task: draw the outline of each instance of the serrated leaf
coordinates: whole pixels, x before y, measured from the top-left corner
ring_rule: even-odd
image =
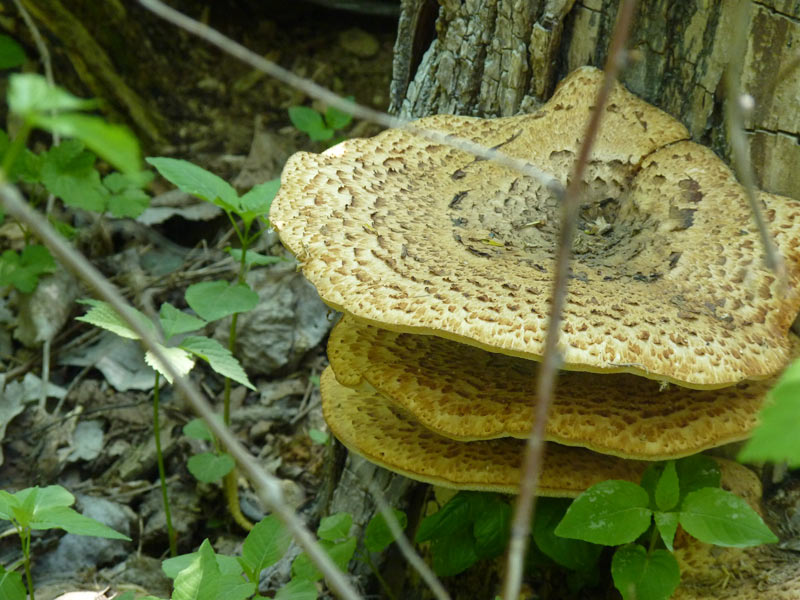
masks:
[[[13,112],[27,117],[34,113],[44,113],[50,111],[77,110],[89,110],[96,107],[96,102],[92,100],[80,99],[58,86],[50,86],[42,75],[30,73],[23,74],[12,74],[9,78],[7,97],[9,109]]]
[[[0,35],[0,69],[6,69],[15,68],[22,65],[26,61],[26,56],[23,49],[16,40],[6,35]]]
[[[0,257],[0,285],[12,285],[22,293],[30,293],[34,291],[38,283],[39,277],[44,274],[55,271],[56,264],[48,249],[40,245],[32,244],[25,247],[20,255],[12,250],[5,251]]]
[[[248,534],[243,544],[240,562],[248,574],[252,574],[257,582],[258,576],[262,570],[278,562],[288,549],[291,541],[291,535],[275,515],[269,515],[256,524]]]
[[[207,323],[203,320],[181,311],[172,305],[166,302],[160,307],[159,319],[166,341],[174,336],[203,328]]]
[[[190,162],[184,160],[161,157],[149,157],[145,160],[157,169],[162,176],[186,193],[197,197],[221,207],[223,210],[236,212],[240,208],[238,195],[232,186],[218,176]]]
[[[673,551],[673,542],[677,529],[679,516],[677,512],[668,512],[654,511],[654,520],[662,540],[669,551]]]
[[[131,188],[111,195],[108,200],[108,210],[113,218],[135,218],[139,216],[148,208],[150,201],[150,196],[141,189]]]
[[[175,578],[172,600],[218,600],[220,589],[220,573],[215,554],[208,540],[204,540],[194,558],[188,566],[179,572]]]
[[[680,525],[691,535],[703,542],[721,546],[744,547],[776,542],[779,540],[764,523],[760,516],[741,498],[730,492],[717,488],[704,488],[688,494],[682,503],[679,518]]]
[[[7,571],[0,564],[0,598],[7,600],[26,600],[27,593],[23,584],[21,574],[11,571]]]
[[[310,135],[310,133],[326,129],[322,115],[312,108],[301,106],[293,106],[288,109],[289,118],[291,122],[297,129]]]
[[[335,107],[331,106],[327,108],[325,115],[325,122],[327,126],[335,130],[341,129],[349,125],[353,118],[351,113],[343,111]],[[353,96],[349,96],[345,98],[345,99],[351,102],[355,101]]]
[[[217,454],[209,452],[192,455],[187,462],[187,467],[191,474],[199,481],[206,483],[212,483],[220,480],[226,475],[232,471],[235,466],[235,461],[230,455],[225,453]]]
[[[182,430],[183,434],[192,439],[202,440],[210,442],[213,442],[214,437],[208,426],[202,418],[194,418],[185,425]]]
[[[334,543],[327,540],[320,540],[319,543],[334,563],[340,570],[345,571],[356,549],[356,538],[349,538],[341,543]],[[322,578],[322,574],[311,561],[307,554],[304,552],[297,556],[292,565],[292,572],[293,578],[304,579],[310,581],[316,581]]]
[[[135,173],[141,170],[141,157],[138,140],[134,134],[126,127],[110,123],[99,117],[75,113],[65,113],[52,116],[38,113],[33,121],[37,126],[62,136],[75,138],[80,140],[100,157],[124,173]]]
[[[322,518],[317,530],[317,536],[321,539],[335,542],[347,536],[352,526],[352,517],[349,513],[341,512]]]
[[[800,438],[797,434],[797,424],[800,420],[800,360],[796,360],[786,369],[776,385],[769,394],[766,402],[759,415],[760,423],[753,432],[750,439],[740,453],[738,459],[744,462],[768,461],[775,462],[785,461],[793,468],[800,466]]]
[[[128,339],[139,339],[138,334],[132,330],[125,320],[106,302],[92,299],[80,299],[76,302],[91,306],[90,310],[84,315],[80,317],[76,317],[76,320],[82,321],[112,332],[121,337]],[[131,307],[128,307],[130,317],[137,320],[142,326],[155,332],[155,328],[152,322],[141,312]]]
[[[316,585],[311,581],[300,579],[292,579],[291,581],[279,589],[275,595],[274,600],[316,600],[318,596]]]
[[[594,485],[574,500],[555,531],[556,535],[604,545],[619,545],[634,541],[650,526],[652,511],[648,508],[649,497],[646,491],[640,486],[627,481],[609,480]]]
[[[561,537],[555,534],[555,529],[563,517],[571,502],[567,499],[553,498],[538,498],[533,526],[533,539],[540,551],[560,565],[574,571],[587,571],[595,566],[602,550],[602,546],[580,540]]]
[[[217,341],[203,336],[191,336],[184,339],[179,347],[205,360],[214,371],[250,389],[255,390],[241,366],[233,355]]]
[[[31,529],[48,529],[59,528],[76,535],[88,536],[131,541],[129,537],[120,533],[100,522],[85,516],[68,507],[62,506],[57,506],[36,511],[35,519],[30,522]]]
[[[364,545],[369,552],[381,552],[387,548],[395,539],[382,513],[379,512],[373,516],[368,523],[364,535]],[[392,512],[402,531],[407,527],[407,517],[404,512],[396,509],[392,509]]]
[[[185,350],[180,347],[168,347],[160,344],[156,344],[157,346],[166,357],[170,364],[180,376],[184,376],[190,372],[194,365],[195,361]],[[161,374],[171,385],[173,382],[173,378],[162,363],[149,349],[145,354],[145,362],[150,366]]]
[[[258,294],[251,289],[247,284],[239,283],[231,285],[224,281],[211,281],[194,284],[188,287],[185,293],[185,298],[189,306],[202,318],[210,322],[238,313],[249,311],[256,307],[259,301]]]
[[[628,545],[620,548],[616,551],[612,560],[611,571],[615,586],[623,596],[623,600],[668,600],[680,582],[680,568],[672,554],[663,550],[656,550],[649,555],[641,545]]]
[[[660,511],[668,511],[676,507],[680,498],[680,489],[678,475],[676,469],[675,461],[667,461],[656,485],[654,497],[656,505]]]
[[[84,149],[84,144],[78,140],[65,140],[59,146],[55,146],[41,155],[41,179],[47,190],[64,201],[69,206],[102,213],[106,208],[110,193],[102,183],[98,172],[95,168],[96,155]]]

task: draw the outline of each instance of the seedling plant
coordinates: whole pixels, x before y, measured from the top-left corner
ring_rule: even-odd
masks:
[[[295,127],[309,136],[310,140],[315,142],[324,141],[327,146],[332,146],[342,141],[344,136],[335,136],[336,131],[342,129],[351,123],[353,116],[334,107],[328,107],[324,114],[312,108],[303,106],[292,106],[288,111],[290,120]],[[349,96],[346,100],[353,101],[353,97]]]
[[[720,488],[721,475],[718,464],[711,458],[698,455],[683,459],[654,464],[645,472],[639,485],[626,481],[610,480],[596,484],[571,502],[558,499],[540,499],[532,533],[535,550],[556,563],[577,573],[572,583],[589,583],[597,579],[596,564],[603,546],[616,547],[611,564],[611,575],[624,600],[668,600],[680,582],[680,568],[673,554],[678,524],[688,534],[705,543],[731,547],[746,547],[778,541],[760,517],[741,497]],[[423,520],[416,534],[416,542],[430,542],[433,568],[440,575],[455,575],[481,559],[499,556],[505,550],[511,508],[501,496],[475,492],[460,492],[436,513]]]

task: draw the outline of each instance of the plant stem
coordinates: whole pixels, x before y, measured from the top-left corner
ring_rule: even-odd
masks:
[[[650,541],[648,549],[648,555],[652,554],[654,550],[658,540],[658,528],[653,524]]]
[[[156,370],[153,403],[153,413],[154,431],[157,461],[164,508],[169,541],[170,555],[173,557],[177,556],[177,539],[173,527],[167,489],[165,470],[160,437],[159,410],[159,383],[160,374]]]
[[[27,584],[30,600],[35,600],[35,595],[31,571],[30,564],[30,555],[31,533],[30,528],[19,528],[19,533],[24,559],[24,566]]]

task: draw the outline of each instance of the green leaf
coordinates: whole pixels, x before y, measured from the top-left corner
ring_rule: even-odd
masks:
[[[221,480],[226,475],[234,469],[235,465],[235,461],[229,454],[225,453],[217,454],[209,452],[192,455],[187,462],[188,471],[198,480],[205,483],[209,483]]]
[[[317,588],[313,581],[298,579],[292,579],[291,581],[279,589],[275,595],[274,600],[316,600],[318,597]]]
[[[354,537],[338,543],[334,543],[327,540],[320,540],[319,543],[340,570],[345,571],[356,549],[356,540]],[[311,561],[307,554],[303,551],[294,561],[292,565],[292,572],[293,578],[302,579],[310,581],[316,581],[322,578],[322,574]]]
[[[719,465],[715,460],[707,456],[701,455],[695,455],[678,460],[675,464],[680,486],[681,497],[684,498],[690,493],[697,490],[710,487],[718,488],[720,486],[721,476]]]
[[[52,485],[41,488],[36,488],[37,492],[34,507],[34,518],[38,517],[39,511],[48,510],[54,508],[69,507],[73,505],[75,501],[75,497],[66,489],[58,485]],[[28,490],[23,490],[22,493]]]
[[[654,520],[662,540],[669,551],[673,551],[673,543],[678,524],[679,517],[679,513],[675,512],[668,512],[654,511]]]
[[[252,580],[257,581],[260,573],[263,569],[277,563],[287,551],[291,541],[291,535],[275,515],[269,515],[256,524],[247,536],[243,544],[240,562]]]
[[[462,572],[476,563],[479,559],[475,545],[475,540],[470,530],[466,528],[446,537],[436,538],[431,545],[432,566],[436,574],[440,576],[451,576]]]
[[[9,521],[13,519],[13,509],[21,507],[21,500],[17,495],[13,495],[4,490],[0,490],[0,519],[9,520]]]
[[[569,538],[579,539],[596,544],[611,545],[625,544],[634,541],[650,526],[652,512],[648,507],[649,497],[646,491],[640,486],[627,481],[610,480],[596,484],[575,499],[555,531],[556,535]]]
[[[487,495],[487,504],[475,517],[473,525],[473,534],[475,541],[475,550],[479,558],[492,558],[502,554],[509,538],[511,515],[511,506],[498,495]]]
[[[776,385],[769,394],[768,399],[761,411],[759,418],[760,423],[753,432],[751,437],[738,456],[739,460],[745,462],[767,461],[774,462],[786,461],[791,468],[800,467],[800,438],[797,434],[797,425],[800,421],[800,360],[796,360],[786,369]]]
[[[203,336],[191,336],[184,339],[179,347],[205,360],[214,371],[252,390],[256,390],[239,363],[233,355],[217,341]]]
[[[656,486],[654,496],[656,505],[660,511],[667,511],[672,509],[677,506],[680,498],[680,489],[677,471],[676,470],[675,461],[668,461],[665,465],[661,475]]]
[[[280,178],[275,178],[254,187],[241,197],[239,201],[242,213],[246,213],[250,217],[250,221],[257,216],[268,215],[272,201],[278,192],[280,185]]]
[[[23,584],[21,574],[11,571],[6,571],[0,564],[0,598],[7,600],[26,600],[27,593]]]
[[[448,537],[463,529],[465,524],[471,522],[470,517],[471,509],[470,504],[471,496],[465,492],[460,492],[454,496],[437,512],[424,518],[420,524],[416,534],[415,541],[420,543],[438,538]]]
[[[159,319],[164,335],[165,339],[169,340],[176,335],[193,331],[203,328],[207,323],[203,320],[179,310],[171,304],[165,302],[162,304],[159,315]]]
[[[595,567],[603,547],[580,540],[561,537],[555,534],[555,529],[563,517],[571,502],[567,499],[545,497],[537,499],[535,516],[533,526],[533,538],[536,545],[544,554],[560,565],[574,571],[587,571]]]
[[[352,517],[349,513],[341,512],[322,518],[317,530],[317,534],[320,539],[336,542],[336,541],[347,537],[352,526]]]
[[[325,115],[325,122],[329,128],[336,130],[341,129],[349,125],[352,120],[352,114],[341,110],[335,107],[331,106],[327,108]],[[345,98],[351,102],[355,101],[353,96],[349,96]]]
[[[187,351],[180,347],[169,347],[156,343],[156,345],[165,356],[172,367],[180,376],[184,376],[190,372],[194,365],[194,360]],[[153,352],[148,350],[145,354],[145,362],[150,366],[161,374],[171,385],[173,382],[173,378],[162,363]]]
[[[776,542],[779,540],[764,523],[760,516],[741,498],[730,492],[717,488],[704,488],[688,494],[682,503],[679,519],[680,525],[691,535],[703,542],[721,546],[744,547]]]
[[[78,140],[65,140],[59,146],[55,146],[41,155],[41,179],[47,190],[64,201],[67,205],[97,212],[105,211],[110,193],[102,184],[98,172],[95,168],[95,154],[85,150],[82,142]]]
[[[312,108],[301,106],[293,106],[288,109],[289,118],[292,123],[297,129],[310,135],[327,129],[323,120],[322,115]]]
[[[271,256],[262,254],[249,250],[248,250],[245,257],[245,264],[248,266],[264,266],[286,261],[286,258],[278,256]],[[241,262],[242,250],[226,246],[225,251],[229,253],[237,262]]]
[[[328,443],[329,439],[328,434],[320,430],[313,428],[309,428],[309,436],[312,442],[316,444],[323,445]]]
[[[213,442],[214,437],[208,426],[202,418],[194,418],[185,425],[182,430],[183,434],[192,439],[202,440],[210,442]]]
[[[42,75],[30,73],[23,74],[12,74],[9,78],[7,97],[8,106],[11,111],[27,118],[36,113],[44,113],[48,111],[79,110],[86,110],[93,109],[96,105],[95,101],[78,98],[58,86],[50,86]]]
[[[188,304],[199,316],[207,321],[212,322],[230,315],[251,310],[257,306],[259,300],[258,295],[247,284],[239,283],[230,285],[224,281],[211,281],[194,284],[188,287],[185,293],[185,298]]]
[[[11,285],[23,293],[30,293],[34,291],[38,283],[39,277],[44,274],[55,271],[57,265],[46,247],[39,245],[33,244],[25,247],[20,255],[12,250],[5,251],[0,257],[0,286]]]
[[[112,194],[108,200],[108,210],[114,218],[135,218],[142,214],[147,208],[150,202],[150,197],[145,191],[135,188],[131,188]]]
[[[102,118],[88,115],[72,113],[64,113],[53,116],[45,115],[37,115],[33,121],[36,125],[53,133],[57,133],[66,137],[72,137],[80,140],[100,157],[124,173],[135,173],[141,170],[141,157],[138,140],[135,136],[127,127],[109,123]]]
[[[364,545],[369,552],[381,552],[387,548],[395,539],[382,513],[377,513],[372,518],[367,525],[364,536]],[[407,527],[407,517],[404,512],[396,509],[391,509],[402,530]]]
[[[162,563],[162,570],[169,579],[174,579],[181,571],[185,569],[199,556],[199,552],[193,552],[166,559]],[[215,554],[215,556],[220,573],[223,575],[227,574],[240,575],[243,570],[236,557]]]
[[[40,510],[37,508],[34,520],[30,522],[31,529],[45,529],[60,528],[72,534],[130,541],[130,538],[116,531],[104,524],[83,515],[70,508],[63,506],[56,506]]]
[[[184,160],[160,157],[149,157],[145,160],[157,169],[162,176],[184,192],[220,206],[223,210],[237,212],[240,208],[238,195],[232,186],[218,176],[190,162]]]
[[[75,319],[82,321],[112,332],[121,337],[129,339],[139,339],[138,334],[134,332],[116,311],[107,302],[91,299],[80,299],[76,302],[93,307],[84,315]],[[141,312],[131,307],[128,307],[130,317],[138,321],[142,327],[150,329],[155,333],[155,328],[152,322]]]
[[[217,563],[216,556],[208,540],[204,540],[196,555],[189,565],[178,573],[175,579],[172,600],[217,600],[220,592],[220,584],[221,574]]]
[[[656,550],[649,555],[641,545],[628,545],[620,548],[616,551],[612,560],[611,569],[614,585],[620,592],[624,600],[668,600],[680,582],[680,568],[672,554],[664,550]]]
[[[8,179],[11,183],[21,180],[30,183],[40,183],[41,160],[39,156],[24,148],[18,155],[6,174]],[[11,146],[11,143],[5,131],[0,130],[0,159],[4,159]]]
[[[22,65],[26,61],[26,56],[21,46],[12,38],[6,35],[0,35],[0,69],[8,69],[15,68]]]

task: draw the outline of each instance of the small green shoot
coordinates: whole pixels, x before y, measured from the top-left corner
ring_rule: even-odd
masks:
[[[77,535],[90,536],[131,541],[128,537],[93,519],[84,516],[71,508],[75,501],[74,495],[61,486],[54,485],[43,488],[35,487],[27,488],[13,494],[0,489],[0,520],[6,520],[11,522],[19,537],[21,543],[26,580],[31,600],[36,600],[31,574],[31,530],[60,529]],[[25,598],[24,591],[21,596],[22,580],[19,574],[0,568],[0,597],[12,600]]]
[[[299,130],[307,134],[312,142],[326,141],[330,147],[343,140],[343,136],[334,137],[336,131],[342,129],[351,123],[353,116],[334,107],[328,107],[324,115],[312,108],[303,106],[293,106],[288,109],[290,121]],[[351,102],[355,99],[350,95],[347,100]]]

